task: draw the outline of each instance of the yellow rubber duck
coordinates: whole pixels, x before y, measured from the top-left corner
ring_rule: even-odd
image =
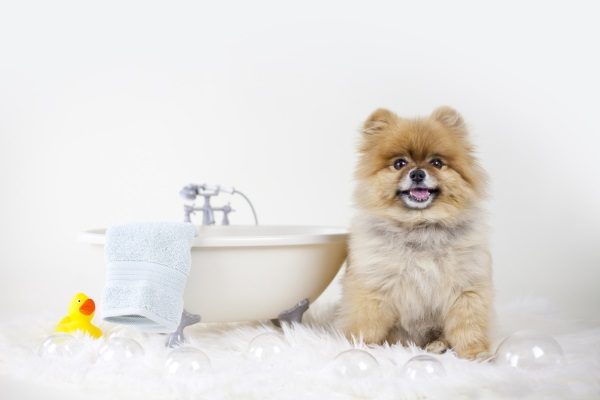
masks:
[[[95,305],[94,301],[83,293],[77,293],[72,299],[68,308],[68,315],[62,319],[54,331],[69,333],[79,330],[95,338],[98,338],[102,336],[102,331],[91,322],[93,318],[95,310]]]

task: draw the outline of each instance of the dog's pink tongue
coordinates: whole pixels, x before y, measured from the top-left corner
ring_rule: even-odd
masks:
[[[410,194],[411,196],[419,201],[424,201],[428,199],[430,195],[429,190],[424,188],[414,188],[410,189]]]

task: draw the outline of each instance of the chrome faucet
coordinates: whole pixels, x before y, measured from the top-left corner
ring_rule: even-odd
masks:
[[[191,215],[198,211],[202,211],[202,225],[215,225],[215,211],[223,213],[222,225],[230,225],[229,214],[235,211],[229,203],[219,207],[213,207],[211,203],[211,197],[216,196],[223,192],[231,194],[240,194],[248,203],[253,213],[256,225],[258,225],[258,220],[253,206],[249,199],[241,192],[232,187],[228,187],[219,185],[199,184],[191,184],[186,186],[180,191],[180,195],[187,200],[195,201],[198,196],[204,197],[204,203],[200,208],[193,205],[184,205],[184,222],[191,223]]]

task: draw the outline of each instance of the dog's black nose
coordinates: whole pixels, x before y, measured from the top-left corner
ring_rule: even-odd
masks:
[[[426,174],[424,170],[420,169],[416,169],[412,171],[411,171],[409,175],[410,179],[414,182],[417,183],[421,183],[426,178]]]

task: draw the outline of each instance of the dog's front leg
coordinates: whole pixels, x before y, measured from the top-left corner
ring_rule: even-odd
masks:
[[[459,357],[471,359],[486,356],[489,351],[489,343],[488,332],[490,316],[491,298],[491,289],[487,287],[482,288],[477,288],[463,292],[451,307],[446,318],[444,326],[444,337]]]
[[[383,301],[382,297],[371,290],[367,290],[351,278],[344,281],[343,290],[343,294],[339,317],[340,328],[349,339],[362,337],[365,343],[372,344],[380,344],[384,342],[395,322],[395,316],[390,305]]]

